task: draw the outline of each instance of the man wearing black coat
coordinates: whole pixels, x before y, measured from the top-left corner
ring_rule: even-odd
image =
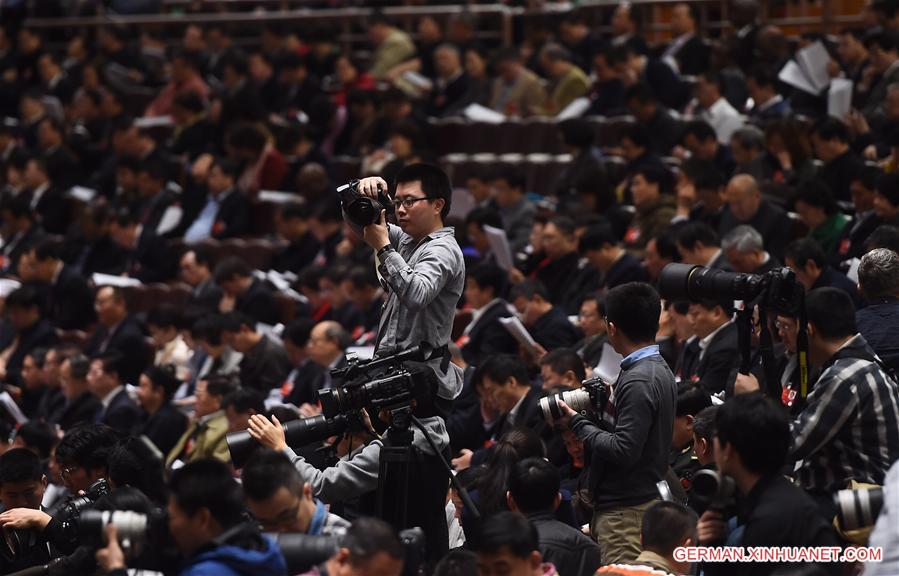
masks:
[[[176,444],[186,429],[188,422],[186,415],[171,404],[171,399],[180,384],[170,366],[151,366],[141,376],[137,394],[142,409],[139,423],[135,430],[135,434],[147,436],[163,454],[168,454]]]
[[[831,267],[828,263],[826,254],[817,242],[811,238],[807,237],[793,241],[787,246],[784,261],[786,265],[795,272],[796,278],[804,287],[807,293],[817,288],[830,287],[841,289],[849,294],[857,308],[861,308],[862,304],[856,284],[849,279],[845,274]]]
[[[549,301],[546,289],[539,281],[528,280],[514,286],[509,296],[515,308],[523,317],[523,323],[535,341],[547,351],[558,348],[571,347],[582,337],[577,329],[570,323],[566,314],[561,308],[555,306]]]
[[[239,312],[227,315],[224,321],[224,340],[231,348],[243,355],[239,368],[241,387],[253,388],[265,394],[275,388],[280,388],[291,370],[291,365],[285,348],[277,342],[256,330],[254,320]]]
[[[485,360],[493,355],[515,353],[518,348],[517,342],[498,319],[512,316],[507,302],[499,297],[505,284],[505,276],[502,270],[493,264],[483,263],[468,271],[467,275],[465,295],[467,303],[474,309],[471,322],[466,327],[461,340],[461,352],[466,363],[473,366],[478,366]]]
[[[133,317],[129,316],[123,291],[118,287],[104,286],[97,291],[95,302],[98,318],[98,326],[87,346],[87,351],[92,357],[115,351],[123,357],[119,373],[123,382],[128,383],[137,382],[140,374],[149,362],[150,356],[150,349],[140,325]]]
[[[32,210],[27,198],[19,196],[5,201],[0,209],[0,219],[3,223],[4,244],[0,253],[0,272],[14,275],[18,273],[18,267],[20,258],[45,237],[45,232],[35,220],[35,215]]]
[[[155,232],[144,227],[137,222],[133,215],[123,211],[116,218],[111,227],[110,233],[115,242],[127,252],[127,258],[124,271],[129,277],[137,279],[144,283],[164,282],[173,278],[175,274],[175,261],[171,254],[166,240]]]
[[[204,207],[184,233],[184,239],[189,245],[208,238],[223,239],[247,235],[250,231],[250,206],[248,198],[235,187],[239,176],[239,166],[230,160],[220,159],[211,166],[207,182],[208,196]]]
[[[740,360],[740,355],[737,334],[737,325],[732,321],[733,311],[733,301],[723,300],[691,303],[689,315],[697,340],[694,346],[685,346],[679,364],[679,369],[682,379],[697,382],[710,394],[717,394],[725,389]]]
[[[25,178],[27,189],[25,193],[31,208],[37,215],[43,229],[51,234],[64,235],[70,223],[69,204],[63,196],[63,192],[50,178],[50,173],[45,160],[38,158],[31,158],[26,165]]]
[[[131,433],[140,420],[140,410],[128,394],[121,376],[123,368],[124,357],[116,351],[110,351],[92,359],[87,381],[90,391],[101,400],[101,408],[95,416],[95,422],[109,426],[124,436]]]
[[[52,326],[49,322],[42,318],[40,295],[34,287],[24,286],[13,291],[6,299],[6,312],[16,333],[15,338],[8,349],[2,352],[5,358],[2,368],[4,381],[20,386],[22,365],[26,355],[38,348],[49,348],[57,343],[58,339]]]
[[[90,360],[82,354],[77,354],[64,360],[60,367],[60,386],[65,398],[65,403],[61,410],[50,417],[48,421],[59,426],[64,431],[83,423],[94,423],[96,415],[102,407],[101,401],[88,389],[87,378],[90,367]]]
[[[606,225],[596,225],[586,230],[582,235],[579,241],[579,251],[602,275],[599,285],[600,290],[607,290],[631,281],[648,282],[649,278],[648,273],[640,261],[623,249],[619,239],[610,226]]]
[[[214,273],[215,283],[222,288],[224,294],[223,298],[228,300],[233,310],[249,316],[252,321],[273,326],[279,322],[280,313],[272,291],[264,282],[254,277],[252,271],[247,263],[239,257],[228,257],[217,265]]]
[[[674,6],[671,16],[672,31],[675,37],[662,54],[662,60],[673,60],[679,74],[684,75],[696,76],[707,70],[709,61],[710,49],[698,34],[698,13],[694,7],[686,3],[679,3]]]
[[[780,208],[763,199],[756,180],[747,174],[738,174],[729,181],[725,191],[727,206],[722,214],[719,229],[719,236],[723,237],[734,228],[742,224],[748,224],[760,233],[765,241],[765,249],[775,257],[782,260],[784,255],[784,250],[792,235],[793,225],[786,213]]]
[[[48,319],[55,327],[65,330],[85,330],[97,320],[93,305],[94,299],[93,292],[84,277],[76,272],[71,266],[65,264],[61,257],[61,246],[55,242],[41,242],[26,254],[29,273],[26,278],[25,270],[21,270],[23,279],[35,282],[44,297],[44,308],[47,312]]]
[[[191,292],[186,303],[186,309],[200,310],[210,312],[218,311],[223,292],[221,288],[214,281],[211,270],[212,262],[208,253],[198,248],[187,250],[180,258],[180,278],[191,287]]]

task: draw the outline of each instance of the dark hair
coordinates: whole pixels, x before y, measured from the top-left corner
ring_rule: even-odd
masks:
[[[238,179],[241,171],[241,166],[237,162],[225,157],[220,157],[215,159],[210,169],[213,167],[218,167],[223,174],[235,181]]]
[[[452,200],[452,188],[449,178],[443,170],[433,165],[424,163],[417,163],[403,167],[395,177],[394,190],[398,185],[417,181],[421,183],[422,192],[428,197],[434,199],[443,199],[445,203],[441,211],[441,217],[444,222],[450,211]]]
[[[494,297],[501,297],[505,290],[507,282],[507,277],[505,272],[496,265],[489,263],[481,263],[467,271],[467,278],[473,281],[482,289],[489,288],[493,290]]]
[[[371,288],[378,289],[380,286],[374,267],[368,266],[356,266],[349,270],[344,280],[349,281],[355,289],[360,289]]]
[[[655,248],[660,257],[675,262],[679,262],[681,258],[679,251],[678,251],[674,233],[670,231],[666,231],[653,238],[655,241]]]
[[[125,360],[123,355],[119,352],[114,350],[107,350],[107,351],[93,357],[91,361],[98,360],[102,363],[102,371],[107,374],[113,374],[120,379],[122,374],[125,369],[124,364]]]
[[[880,174],[876,182],[876,187],[877,193],[881,194],[886,199],[894,206],[899,206],[899,174],[895,173]],[[895,132],[899,135],[899,129]]]
[[[6,299],[6,308],[9,309],[13,308],[23,310],[27,309],[30,310],[36,308],[41,312],[41,308],[42,300],[38,292],[35,287],[29,285],[25,285],[16,289],[9,294]]]
[[[150,381],[152,386],[161,388],[166,402],[170,400],[181,385],[181,381],[177,378],[175,367],[169,364],[151,366],[144,371],[144,373]]]
[[[520,558],[526,558],[532,553],[539,550],[539,540],[537,531],[533,524],[523,515],[511,512],[501,512],[486,519],[481,526],[479,538],[472,544],[477,553],[494,554],[505,548],[514,556]]]
[[[60,260],[62,257],[63,247],[62,243],[56,240],[42,240],[31,248],[36,259],[41,262],[49,260]]]
[[[711,442],[714,437],[716,432],[715,421],[716,415],[719,407],[716,405],[710,405],[700,411],[694,415],[693,428],[693,432],[696,437]]]
[[[759,65],[751,69],[747,79],[751,79],[758,87],[775,87],[775,75],[768,67]]]
[[[682,132],[682,140],[691,135],[701,142],[711,139],[717,139],[715,131],[709,123],[703,120],[694,120],[687,123]]]
[[[869,50],[876,46],[887,52],[899,50],[899,34],[890,30],[879,30],[868,35],[865,39],[865,46]],[[893,12],[897,9],[893,6]],[[886,3],[882,5],[890,5]]]
[[[482,229],[486,225],[501,229],[503,229],[502,219],[497,211],[486,207],[479,207],[472,210],[466,217],[465,221],[466,225],[474,224]]]
[[[223,399],[236,390],[239,386],[239,382],[236,375],[214,375],[207,378],[207,393],[213,396]]]
[[[45,460],[49,458],[53,448],[57,444],[58,440],[55,428],[48,423],[36,420],[30,420],[19,427],[16,432],[16,436],[22,438],[26,446],[36,449],[40,458]]]
[[[173,99],[173,105],[192,113],[197,114],[203,111],[205,107],[203,100],[200,95],[195,92],[192,91],[179,94]]]
[[[675,184],[673,175],[667,168],[661,165],[650,163],[640,165],[633,170],[634,175],[640,174],[647,182],[658,185],[659,194],[666,195],[673,193]]]
[[[17,220],[24,217],[30,221],[34,221],[35,215],[31,209],[29,201],[22,195],[4,199],[2,203],[2,211],[9,213],[12,218]]]
[[[97,424],[81,424],[68,430],[56,448],[55,457],[60,464],[75,464],[87,470],[106,469],[107,465],[108,454],[117,441],[117,436],[114,430],[108,426]]]
[[[190,462],[172,473],[169,487],[172,496],[179,507],[189,516],[193,516],[205,507],[224,530],[243,522],[243,494],[239,484],[234,479],[228,466],[221,461],[209,458]]]
[[[176,330],[181,328],[181,310],[173,305],[169,304],[161,304],[152,308],[147,312],[146,323],[149,326],[154,326],[162,328],[175,328]]]
[[[263,501],[272,497],[281,487],[286,487],[293,495],[301,496],[305,482],[299,471],[295,468],[287,456],[281,452],[273,450],[257,450],[243,468],[241,476],[242,484],[245,495],[250,499],[257,501]]]
[[[558,348],[548,352],[540,361],[540,366],[549,365],[552,371],[563,376],[567,371],[572,371],[579,382],[586,378],[586,371],[584,362],[574,349],[570,348]]]
[[[213,260],[211,252],[201,247],[197,246],[186,249],[184,253],[185,254],[192,252],[197,265],[212,268]]]
[[[800,268],[804,268],[809,261],[815,262],[818,267],[822,269],[827,266],[827,258],[825,253],[819,244],[813,238],[800,238],[789,243],[786,248],[783,256],[792,260]]]
[[[232,280],[236,277],[248,278],[252,276],[252,270],[245,260],[237,256],[230,256],[221,261],[215,268],[214,275],[215,283],[219,285]]]
[[[831,117],[820,120],[814,127],[812,133],[816,135],[823,140],[828,141],[836,139],[843,143],[849,143],[850,139],[849,129],[842,121]]]
[[[508,488],[508,481],[515,464],[523,459],[531,457],[541,458],[545,457],[545,448],[540,438],[534,430],[521,426],[516,426],[504,434],[496,445],[483,474],[478,480],[479,501],[478,506],[483,518],[487,517],[496,512],[507,509],[506,493]]]
[[[442,557],[435,567],[432,576],[471,576],[478,573],[477,557],[472,551],[460,548],[456,548],[450,550],[447,554]]]
[[[550,301],[549,293],[545,286],[540,280],[528,279],[513,286],[510,291],[509,299],[513,301],[521,297],[530,300],[535,296],[539,296],[544,300],[548,302]]]
[[[858,171],[852,175],[851,182],[859,182],[867,191],[876,191],[878,177],[882,174],[882,170],[878,166],[865,165],[863,169]]]
[[[857,333],[855,314],[855,307],[851,298],[845,290],[829,287],[813,289],[807,294],[805,302],[808,323],[813,325],[824,339],[833,339],[849,337]]]
[[[258,414],[265,414],[266,412],[264,395],[258,390],[251,388],[244,388],[243,387],[229,393],[222,401],[221,405],[222,409],[232,407],[236,413],[243,414],[248,414],[251,410]]]
[[[649,85],[643,82],[639,82],[627,88],[625,94],[625,103],[634,100],[641,104],[653,104],[657,101]]]
[[[226,51],[220,61],[220,65],[223,70],[228,67],[232,68],[237,74],[244,76],[248,74],[249,66],[247,58],[240,52],[233,50],[231,51]]]
[[[293,219],[308,220],[311,215],[311,207],[305,202],[288,202],[281,207],[278,213],[282,220],[289,220]]]
[[[690,157],[681,164],[681,172],[693,183],[696,188],[704,190],[718,190],[726,184],[724,178],[711,161]]]
[[[142,438],[128,437],[112,448],[108,457],[108,476],[117,487],[130,486],[140,491],[156,504],[162,504],[165,500],[165,468],[163,460],[155,455],[154,450],[149,447]]]
[[[715,417],[716,434],[722,447],[730,444],[739,455],[743,464],[749,471],[765,476],[779,473],[785,462],[790,448],[791,438],[788,417],[782,405],[761,394],[743,394],[733,396],[720,406]]]
[[[510,378],[514,378],[519,386],[530,386],[530,380],[525,365],[516,356],[509,354],[499,354],[488,358],[480,367],[480,371],[481,377],[487,377],[500,386],[505,385]]]
[[[655,503],[646,510],[643,515],[641,532],[643,549],[651,551],[665,557],[670,557],[678,546],[682,545],[685,539],[692,538],[695,544],[697,540],[696,536],[698,517],[694,511],[681,503],[670,501],[661,501]]]
[[[679,387],[677,395],[676,408],[676,416],[684,416],[689,415],[694,417],[702,410],[712,405],[711,397],[707,391],[701,386],[696,383],[688,382]]]
[[[865,250],[869,251],[875,248],[887,248],[899,253],[899,228],[888,225],[880,225],[869,235],[865,242]]]
[[[639,282],[630,282],[612,288],[606,295],[606,316],[610,324],[614,324],[631,342],[636,343],[654,341],[658,329],[659,317],[661,310],[661,304],[659,295],[651,285]]]
[[[284,329],[282,337],[285,342],[289,341],[299,347],[304,347],[309,339],[311,331],[315,323],[311,318],[298,318],[290,322]]]
[[[586,120],[573,118],[562,121],[557,126],[560,132],[563,142],[568,146],[580,149],[587,149],[591,147],[594,141],[595,135],[592,127]]]
[[[516,464],[509,478],[509,491],[517,507],[522,513],[527,514],[542,512],[552,512],[555,501],[560,489],[561,479],[558,469],[543,458],[528,458]]]
[[[619,239],[617,235],[610,224],[606,223],[591,226],[582,233],[578,243],[578,252],[583,255],[588,252],[602,249],[604,246],[609,245],[615,246],[619,245]]]
[[[11,483],[41,481],[44,475],[43,469],[40,458],[31,451],[25,448],[13,448],[0,455],[0,486]]]
[[[683,224],[677,231],[676,243],[690,250],[694,250],[698,243],[702,243],[704,247],[720,246],[720,241],[717,233],[707,224],[703,222],[696,221]]]
[[[839,210],[839,206],[834,198],[830,188],[827,184],[818,179],[804,181],[799,187],[793,198],[794,203],[801,201],[812,207],[820,208],[826,215],[830,216],[834,214]]]
[[[629,123],[622,126],[619,131],[619,140],[629,139],[636,147],[648,150],[651,146],[651,138],[649,132],[643,125],[635,123]]]
[[[344,536],[342,542],[342,547],[349,549],[352,564],[357,567],[365,563],[377,554],[385,553],[392,558],[402,560],[405,556],[405,549],[391,526],[383,520],[375,518],[358,518],[351,525]]]
[[[266,144],[266,135],[259,127],[251,123],[239,123],[230,127],[228,131],[228,144],[233,148],[250,151],[257,155],[261,153],[265,148]]]
[[[90,369],[90,359],[79,351],[62,361],[68,360],[70,365],[70,370],[72,378],[78,381],[85,380]]]
[[[511,165],[503,165],[493,170],[490,176],[490,181],[496,181],[498,180],[505,181],[510,188],[525,191],[527,183],[527,178],[523,171],[516,167]]]

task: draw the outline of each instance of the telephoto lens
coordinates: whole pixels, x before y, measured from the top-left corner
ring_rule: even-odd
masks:
[[[274,540],[285,560],[289,574],[299,574],[308,572],[316,566],[324,563],[339,550],[339,539],[332,536],[314,536],[297,533],[265,533],[268,537]]]
[[[735,498],[736,486],[732,478],[713,470],[699,470],[692,477],[690,489],[692,497],[700,504],[709,509],[721,511],[727,510],[735,505]]]
[[[545,420],[552,422],[561,418],[565,415],[559,403],[560,400],[564,402],[575,411],[583,414],[592,408],[590,393],[584,389],[576,389],[552,394],[540,399],[539,404]]]
[[[341,434],[348,428],[348,417],[344,414],[338,414],[332,418],[321,415],[303,419],[290,421],[284,424],[285,439],[288,446],[297,448]],[[230,453],[235,468],[242,468],[252,455],[260,446],[247,430],[228,434],[226,440]]]
[[[94,510],[83,510],[78,523],[79,535],[82,542],[91,543],[98,548],[106,545],[105,538],[107,524],[113,524],[116,528],[120,542],[128,541],[135,554],[139,554],[147,536],[149,520],[147,515],[131,511],[122,511]]]
[[[837,508],[837,518],[841,529],[848,531],[871,527],[875,524],[884,503],[883,487],[867,489],[848,489],[838,491],[834,498]]]

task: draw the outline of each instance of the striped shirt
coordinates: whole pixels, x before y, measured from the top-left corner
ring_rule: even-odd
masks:
[[[796,462],[796,477],[798,485],[808,490],[832,492],[844,488],[850,479],[865,483],[882,484],[889,466],[899,458],[899,388],[872,358],[876,358],[862,335],[857,334],[841,347],[825,366],[807,399],[807,406],[790,425],[794,441],[790,459]]]

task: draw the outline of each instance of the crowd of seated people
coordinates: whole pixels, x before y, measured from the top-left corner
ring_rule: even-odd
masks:
[[[447,483],[448,555],[427,567],[440,574],[624,574],[635,563],[664,574],[691,573],[673,550],[693,546],[847,546],[860,540],[833,530],[835,492],[857,484],[888,485],[899,453],[899,351],[894,336],[899,316],[899,2],[876,0],[839,34],[791,36],[763,19],[758,2],[739,0],[722,32],[703,29],[696,2],[671,5],[669,42],[647,43],[639,6],[621,2],[610,15],[611,34],[601,33],[584,8],[523,24],[522,37],[509,47],[477,40],[491,25],[469,13],[415,19],[413,33],[376,11],[364,23],[370,58],[342,50],[332,29],[270,24],[251,38],[221,22],[185,25],[169,46],[155,29],[109,25],[56,33],[13,17],[0,24],[0,477],[0,528],[32,531],[31,546],[0,545],[0,573],[65,559],[68,574],[124,569],[113,545],[91,548],[74,529],[66,503],[103,485],[96,506],[142,511],[169,506],[169,527],[188,568],[239,571],[252,559],[253,573],[287,574],[282,556],[258,530],[339,536],[342,545],[324,564],[336,574],[398,573],[407,554],[391,527],[370,518],[365,496],[378,482],[365,471],[380,440],[367,430],[342,442],[287,447],[270,438],[242,467],[233,462],[227,434],[323,415],[318,391],[345,385],[336,370],[374,350],[389,287],[376,271],[373,250],[345,222],[334,188],[353,177],[381,174],[390,183],[403,167],[422,162],[457,167],[443,152],[467,153],[477,145],[451,134],[460,124],[480,130],[475,103],[504,116],[513,147],[551,125],[559,169],[538,178],[532,161],[479,162],[452,173],[455,200],[448,221],[465,257],[465,280],[448,355],[464,372],[464,386],[444,420],[457,482],[471,493],[477,515]],[[667,298],[660,277],[671,262],[758,276],[778,271],[804,290],[801,308],[756,310],[748,355],[741,330],[747,303],[730,293],[689,301]],[[797,52],[820,41],[829,78],[853,81],[849,110],[834,115],[826,91],[812,94],[784,81],[780,72]],[[612,393],[602,406],[546,416],[540,400],[598,377]],[[691,490],[701,469],[732,477],[740,512],[712,506]],[[707,564],[704,573],[772,574],[777,566]],[[879,523],[871,542],[897,542],[895,526]],[[671,502],[658,502],[660,481],[668,482]]]

